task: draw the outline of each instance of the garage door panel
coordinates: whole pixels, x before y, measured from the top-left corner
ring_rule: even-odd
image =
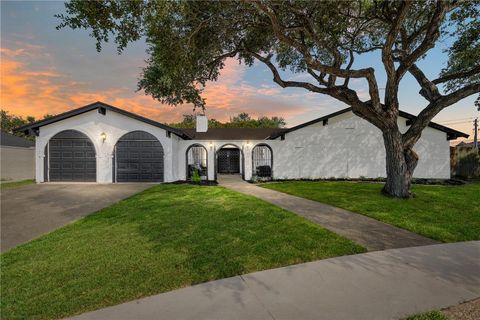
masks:
[[[73,168],[76,170],[82,170],[86,169],[86,163],[82,162],[76,162],[73,164]]]
[[[152,135],[145,132],[135,131],[123,136],[116,145],[115,153],[116,161],[116,182],[162,182],[164,178],[163,164],[164,158],[163,148],[160,142]]]
[[[96,163],[94,162],[87,162],[86,165],[86,169],[91,171],[92,170],[96,170]]]
[[[50,153],[50,158],[60,158],[61,160],[61,154],[60,152],[56,152],[51,150]]]
[[[60,165],[60,169],[65,170],[71,170],[73,168],[73,164],[70,162],[61,162]]]
[[[49,173],[50,181],[96,181],[96,160],[94,147],[88,137],[81,133],[73,130],[68,130],[60,133],[53,137],[49,142]]]
[[[69,140],[61,140],[60,146],[64,147],[69,148],[73,147],[74,145],[73,141]]]

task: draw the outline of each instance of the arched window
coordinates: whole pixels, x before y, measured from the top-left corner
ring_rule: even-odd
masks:
[[[252,175],[258,178],[263,179],[268,179],[272,178],[273,160],[273,154],[271,149],[269,145],[263,144],[259,144],[254,147],[252,151]]]
[[[202,180],[208,180],[208,170],[207,149],[203,146],[199,144],[195,144],[190,146],[187,150],[186,155],[186,159],[187,163],[186,170],[187,179],[190,179],[196,170],[200,176]]]

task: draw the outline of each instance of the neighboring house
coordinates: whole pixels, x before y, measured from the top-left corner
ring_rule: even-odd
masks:
[[[53,181],[95,181],[99,183],[148,181],[155,182],[170,182],[187,179],[196,169],[204,179],[215,180],[218,174],[241,174],[246,181],[256,176],[278,179],[295,179],[385,177],[385,154],[381,132],[368,122],[354,115],[348,108],[289,129],[267,129],[235,128],[207,129],[206,117],[197,117],[197,129],[177,129],[97,101],[92,104],[16,129],[20,131],[36,135],[36,177],[38,182]],[[449,140],[469,135],[431,122],[424,132],[416,147],[420,159],[414,176],[425,178],[450,178],[449,149]],[[401,111],[398,126],[405,131],[413,116]]]
[[[1,149],[0,152],[1,160],[0,164],[1,170],[0,176],[1,180],[16,180],[35,179],[35,142],[1,131],[0,140],[0,145]]]
[[[461,142],[454,147],[451,147],[451,164],[452,176],[464,179],[479,178],[480,176],[480,149],[475,147],[473,142]]]

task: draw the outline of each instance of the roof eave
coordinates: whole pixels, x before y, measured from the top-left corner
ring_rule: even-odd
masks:
[[[128,117],[147,123],[173,133],[183,139],[192,139],[182,131],[177,129],[144,117],[115,107],[99,101],[98,101],[91,104],[72,110],[66,112],[50,118],[42,120],[26,125],[13,129],[14,132],[22,132],[26,134],[30,134],[36,131],[41,127],[53,123],[78,115],[94,110],[97,110],[101,108],[119,113]]]
[[[304,123],[291,128],[284,131],[271,136],[267,139],[276,139],[283,135],[288,133],[319,122],[329,119],[347,112],[352,111],[352,107],[349,107],[327,115]],[[452,140],[461,137],[469,138],[468,134],[452,129],[434,122],[431,122],[427,125],[430,127],[446,133],[447,135],[447,140]],[[416,119],[416,116],[403,111],[399,111],[400,116],[409,120]]]

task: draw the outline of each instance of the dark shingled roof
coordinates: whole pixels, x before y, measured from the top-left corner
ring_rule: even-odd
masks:
[[[26,148],[34,147],[35,146],[35,142],[16,136],[13,135],[2,131],[0,131],[1,132],[0,139],[0,145],[5,146],[21,147]]]
[[[195,140],[263,140],[268,138],[274,135],[281,135],[282,132],[286,131],[286,129],[272,128],[209,128],[207,132],[198,132],[194,129],[182,129],[186,135],[190,137]]]

